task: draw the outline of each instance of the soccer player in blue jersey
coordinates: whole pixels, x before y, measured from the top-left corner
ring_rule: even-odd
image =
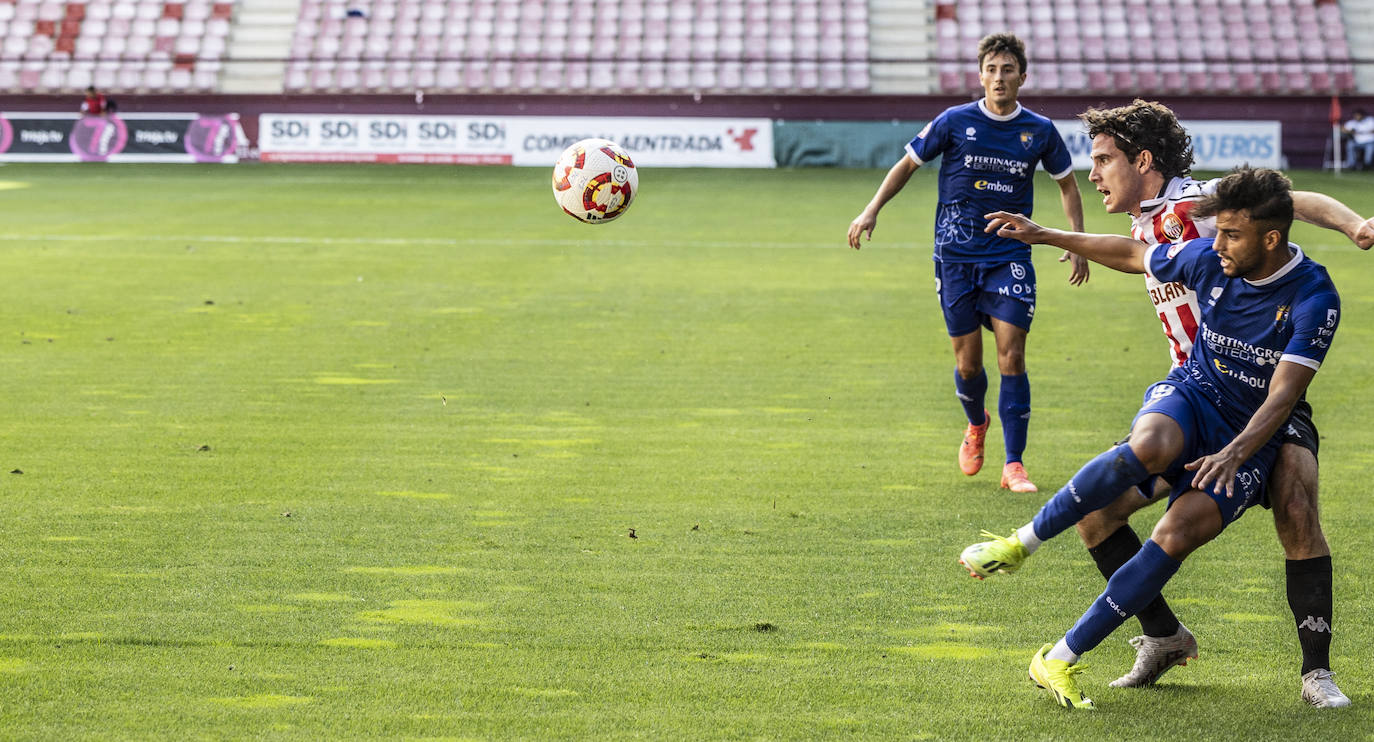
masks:
[[[1069,151],[1051,121],[1022,107],[1016,97],[1026,78],[1027,59],[1023,42],[1011,33],[999,33],[982,38],[978,51],[983,99],[944,110],[907,145],[905,155],[892,167],[869,204],[848,228],[848,243],[859,250],[862,236],[872,237],[879,210],[900,191],[920,166],[942,155],[934,244],[936,288],[955,355],[955,389],[968,421],[958,458],[961,470],[971,477],[982,468],[985,434],[991,419],[984,405],[988,384],[983,361],[983,326],[993,331],[1001,377],[998,405],[1006,456],[1000,485],[1015,492],[1036,492],[1022,462],[1031,407],[1030,386],[1025,366],[1025,340],[1035,312],[1036,282],[1029,247],[1018,240],[984,233],[984,214],[995,211],[1031,214],[1033,203],[1033,173],[1041,163],[1059,185],[1064,213],[1075,232],[1083,230],[1083,209]],[[1087,261],[1073,255],[1070,282],[1077,286],[1088,279]]]
[[[1093,167],[1089,178],[1102,195],[1107,212],[1131,214],[1132,236],[1146,243],[1181,243],[1193,238],[1215,236],[1215,219],[1194,219],[1189,210],[1214,189],[1218,180],[1201,181],[1191,178],[1192,142],[1172,111],[1159,103],[1136,100],[1130,105],[1107,109],[1091,109],[1080,115],[1092,144]],[[1315,707],[1345,707],[1351,702],[1335,684],[1329,656],[1333,633],[1332,555],[1320,523],[1318,503],[1318,435],[1310,406],[1302,399],[1281,432],[1282,442],[1262,505],[1273,510],[1276,529],[1285,554],[1286,592],[1302,654],[1301,697]],[[1154,684],[1164,672],[1199,655],[1198,642],[1161,596],[1137,613],[1144,634],[1131,639],[1137,658],[1130,671],[1110,684],[1114,687],[1140,687]],[[1161,483],[1152,494],[1132,488],[1111,505],[1089,514],[1076,527],[1101,573],[1108,578],[1138,551],[1142,544],[1127,521],[1133,512],[1168,496],[1168,486]],[[1195,342],[1198,295],[1177,283],[1160,284],[1147,275],[1146,287],[1169,344],[1170,356],[1175,365],[1188,355]],[[1365,219],[1334,198],[1310,191],[1292,191],[1295,219],[1343,233],[1363,250],[1374,246],[1374,219]]]
[[[1092,708],[1094,704],[1078,687],[1078,659],[1154,598],[1189,554],[1218,535],[1261,497],[1283,439],[1277,434],[1325,358],[1340,320],[1340,299],[1325,270],[1287,240],[1294,213],[1290,182],[1273,170],[1241,168],[1226,177],[1193,210],[1194,216],[1216,218],[1217,237],[1148,246],[1127,237],[1081,236],[1045,229],[1016,214],[991,214],[989,229],[1033,243],[1049,242],[1123,272],[1147,273],[1164,282],[1178,281],[1199,294],[1201,319],[1196,344],[1190,357],[1147,391],[1128,440],[1090,461],[1026,524],[1009,537],[969,546],[960,560],[978,576],[1015,571],[1041,544],[1113,501],[1131,485],[1158,474],[1173,485],[1168,509],[1143,547],[1111,576],[1105,590],[1064,637],[1033,655],[1030,677],[1065,707]]]

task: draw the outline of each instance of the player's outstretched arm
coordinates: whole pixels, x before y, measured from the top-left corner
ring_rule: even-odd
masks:
[[[1139,274],[1145,272],[1144,256],[1148,246],[1141,242],[1125,236],[1065,231],[1043,227],[1022,215],[1005,212],[995,212],[984,216],[990,222],[984,231],[1031,244],[1044,244],[1056,246],[1118,271]]]
[[[1225,491],[1228,498],[1233,496],[1234,479],[1241,465],[1258,451],[1290,416],[1296,403],[1316,373],[1316,369],[1290,361],[1280,361],[1270,381],[1270,387],[1265,401],[1252,416],[1244,429],[1228,444],[1219,451],[1186,464],[1185,468],[1194,472],[1193,487],[1205,491],[1210,487]]]
[[[1374,246],[1374,218],[1366,220],[1343,203],[1327,195],[1310,191],[1292,191],[1294,214],[1296,219],[1321,227],[1341,232],[1349,238],[1361,249],[1367,250]]]
[[[855,250],[860,249],[860,237],[866,233],[867,239],[871,241],[873,231],[876,226],[877,215],[881,208],[901,190],[920,165],[905,154],[889,171],[874,196],[861,214],[852,221],[848,231],[848,245]]]
[[[1064,212],[1072,230],[1080,233],[1084,231],[1084,219],[1081,195],[1076,178],[1072,173],[1056,181],[1061,191],[1061,200]],[[1070,284],[1076,286],[1087,283],[1090,273],[1088,260],[1082,256],[1067,251],[1060,257],[1059,262],[1069,261],[1071,266]]]

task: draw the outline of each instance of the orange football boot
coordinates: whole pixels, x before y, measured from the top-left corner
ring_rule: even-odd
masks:
[[[987,410],[984,410],[985,422],[981,425],[968,424],[959,452],[958,457],[960,467],[964,474],[972,476],[978,473],[983,465],[985,435],[990,422],[990,417]]]

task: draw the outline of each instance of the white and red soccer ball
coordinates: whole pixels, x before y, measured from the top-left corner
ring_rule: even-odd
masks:
[[[552,185],[555,198],[562,210],[581,222],[597,224],[619,218],[628,209],[638,189],[638,173],[633,161],[619,145],[604,139],[585,139],[571,145],[563,152],[553,170]]]

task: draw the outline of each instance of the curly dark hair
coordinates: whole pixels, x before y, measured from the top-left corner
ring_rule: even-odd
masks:
[[[1027,70],[1027,59],[1024,42],[1011,32],[1001,32],[986,36],[980,40],[978,50],[978,59],[980,67],[987,56],[1002,53],[1009,53],[1015,58],[1019,65],[1021,74],[1025,74]]]
[[[1167,179],[1190,174],[1194,159],[1191,138],[1169,108],[1157,102],[1136,99],[1130,105],[1107,109],[1090,109],[1079,115],[1079,119],[1084,123],[1090,140],[1101,134],[1111,135],[1118,147],[1125,155],[1133,163],[1143,151],[1151,151],[1154,167]]]
[[[1289,232],[1294,216],[1291,181],[1283,174],[1275,170],[1264,168],[1253,168],[1246,164],[1233,170],[1219,181],[1214,192],[1200,200],[1190,213],[1193,218],[1203,218],[1215,216],[1222,211],[1247,211],[1251,221],[1260,224],[1265,231],[1276,230],[1280,233],[1281,243],[1287,243]]]

